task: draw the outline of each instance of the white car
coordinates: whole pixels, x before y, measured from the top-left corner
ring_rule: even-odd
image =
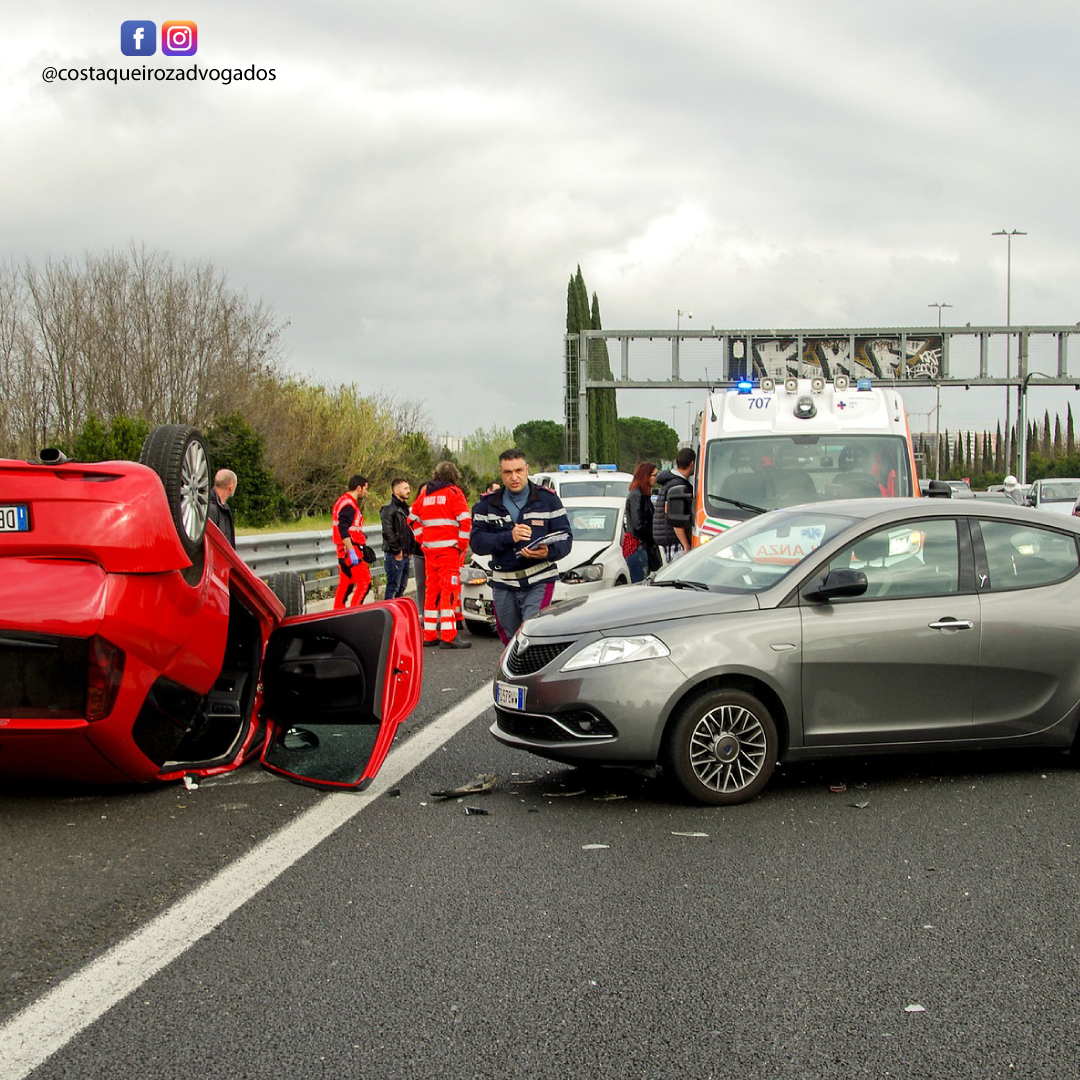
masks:
[[[629,486],[633,478],[633,474],[617,471],[615,465],[594,465],[587,468],[560,464],[557,469],[544,471],[530,476],[530,480],[537,485],[553,490],[564,502],[569,498],[618,497],[625,499],[629,493]]]
[[[1070,515],[1080,495],[1080,478],[1052,478],[1038,479],[1032,484],[1027,499],[1028,505],[1044,511],[1057,514]]]
[[[574,538],[571,552],[557,563],[559,575],[554,587],[552,604],[616,586],[630,584],[630,574],[622,553],[623,521],[626,498],[610,497],[569,497],[562,500]],[[473,555],[470,563],[462,569],[462,610],[466,627],[473,634],[488,634],[496,632],[491,589],[488,577],[488,557]]]

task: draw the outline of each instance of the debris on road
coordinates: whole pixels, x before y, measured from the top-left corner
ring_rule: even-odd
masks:
[[[445,800],[449,799],[489,793],[494,789],[497,781],[497,774],[492,773],[488,774],[478,774],[470,781],[455,788],[429,792],[432,797]]]

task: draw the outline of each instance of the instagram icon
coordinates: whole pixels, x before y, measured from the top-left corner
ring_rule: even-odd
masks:
[[[161,50],[163,55],[174,56],[191,56],[197,52],[198,42],[198,36],[197,23],[190,21],[165,21],[161,27]]]

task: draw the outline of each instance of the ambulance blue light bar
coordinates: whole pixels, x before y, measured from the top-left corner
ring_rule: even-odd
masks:
[[[558,465],[557,471],[561,472],[578,471],[617,471],[617,464],[598,464],[578,463],[565,463]]]
[[[872,389],[872,380],[868,378],[859,378],[856,385],[858,391],[868,391]]]
[[[739,394],[748,394],[752,392],[753,388],[753,382],[750,380],[742,380],[737,383],[737,390]]]

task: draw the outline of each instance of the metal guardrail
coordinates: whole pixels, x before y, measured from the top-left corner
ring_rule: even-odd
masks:
[[[303,576],[307,596],[323,590],[336,588],[338,567],[335,549],[329,530],[268,534],[239,535],[236,539],[236,550],[243,560],[261,579],[279,571],[292,571]],[[371,567],[373,583],[380,588],[385,579],[381,532],[374,532],[368,536],[369,546],[376,552],[376,561]]]

